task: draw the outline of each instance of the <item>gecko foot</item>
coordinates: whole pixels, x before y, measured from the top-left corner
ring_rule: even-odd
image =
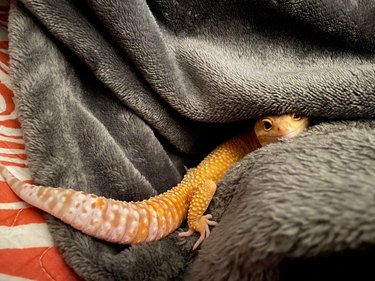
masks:
[[[206,238],[210,235],[210,231],[209,226],[216,226],[217,222],[209,220],[212,219],[212,215],[208,214],[203,216],[199,219],[199,220],[194,226],[194,228],[190,228],[190,226],[188,231],[179,233],[179,237],[187,237],[193,235],[196,231],[200,233],[200,237],[194,245],[192,250],[196,250],[203,241]]]

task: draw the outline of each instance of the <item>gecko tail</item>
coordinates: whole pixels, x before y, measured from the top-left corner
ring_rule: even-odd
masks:
[[[171,220],[172,216],[168,215],[168,219],[158,216],[160,212],[167,215],[174,204],[168,198],[148,200],[139,202],[128,202],[115,200],[66,188],[57,188],[40,186],[26,183],[18,179],[4,166],[0,163],[0,173],[11,188],[19,197],[27,203],[48,213],[86,234],[106,241],[123,244],[136,244],[148,241],[158,240],[171,232],[178,227],[182,219],[178,220]]]
[[[4,179],[16,195],[24,201],[29,204],[55,216],[61,219],[60,213],[57,207],[62,207],[58,205],[58,201],[65,201],[59,198],[65,190],[69,193],[73,193],[75,191],[67,189],[47,187],[35,185],[24,182],[20,180],[11,173],[4,165],[0,164],[0,173]]]
[[[24,194],[25,189],[29,188],[33,185],[30,185],[20,180],[13,175],[4,165],[0,163],[0,173],[4,180],[10,187],[16,195],[26,202],[29,200],[22,198],[26,195]]]
[[[93,194],[88,194],[80,191],[76,191],[72,189],[47,187],[30,184],[24,182],[15,177],[6,167],[0,164],[0,173],[4,179],[17,196],[27,203],[48,213],[77,229],[91,236],[112,242],[121,242],[122,235],[111,235],[112,225],[108,220],[108,216],[113,217],[114,215],[109,213],[108,206],[107,199],[103,197],[99,197]],[[126,204],[126,202],[119,202],[119,204]]]

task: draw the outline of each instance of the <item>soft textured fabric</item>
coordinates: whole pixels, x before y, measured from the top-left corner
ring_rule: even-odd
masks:
[[[331,1],[221,0],[217,1],[141,0],[72,1],[66,0],[24,0],[12,2],[9,22],[11,70],[12,81],[34,181],[40,185],[65,186],[121,200],[140,200],[164,191],[178,183],[187,167],[194,165],[219,142],[248,126],[248,121],[262,115],[297,111],[312,116],[318,124],[300,138],[275,144],[252,153],[232,169],[220,183],[210,211],[219,223],[197,254],[190,249],[197,236],[181,240],[175,233],[160,241],[132,247],[111,244],[91,238],[54,219],[49,224],[54,239],[67,261],[79,275],[88,280],[273,280],[308,274],[298,270],[300,261],[312,264],[310,258],[323,258],[331,254],[345,254],[347,250],[360,250],[368,255],[374,242],[375,158],[375,135],[373,119],[375,115],[375,1]],[[325,262],[334,264],[339,257]]]

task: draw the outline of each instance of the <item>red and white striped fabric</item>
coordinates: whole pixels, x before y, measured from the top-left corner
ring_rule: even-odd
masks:
[[[0,177],[0,280],[9,281],[36,280],[40,281],[81,280],[66,264],[54,245],[41,211],[29,206],[16,196],[5,182]],[[31,178],[27,165],[27,158],[21,128],[15,110],[8,72],[9,66],[7,26],[8,21],[9,1],[0,0],[0,160],[14,175],[23,180],[31,182]]]

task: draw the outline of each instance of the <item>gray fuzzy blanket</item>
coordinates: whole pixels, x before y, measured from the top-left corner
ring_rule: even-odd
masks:
[[[193,166],[218,143],[249,126],[248,121],[262,115],[296,111],[313,116],[316,124],[299,138],[274,144],[250,154],[232,168],[220,183],[209,211],[219,223],[197,253],[190,250],[197,236],[182,240],[174,233],[160,241],[132,247],[111,244],[91,238],[50,217],[49,226],[55,241],[70,266],[85,280],[339,280],[347,276],[357,280],[375,280],[375,274],[371,269],[375,254],[375,142],[375,110],[375,1],[307,0],[253,0],[186,1],[182,0],[91,0],[81,1],[59,0],[12,0],[9,20],[11,73],[16,100],[27,145],[30,166],[34,180],[38,184],[69,187],[121,200],[140,200],[167,190],[180,181],[187,167]]]

